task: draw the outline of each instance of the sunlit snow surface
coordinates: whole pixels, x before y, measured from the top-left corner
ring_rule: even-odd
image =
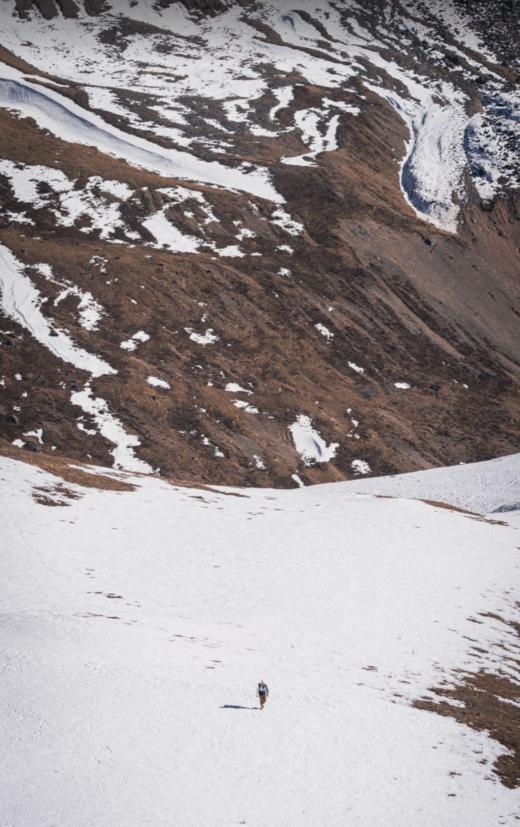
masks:
[[[520,512],[520,453],[493,460],[468,464],[462,464],[447,468],[436,468],[429,470],[346,483],[348,490],[365,493],[445,501],[451,504],[480,513],[491,513],[504,506],[517,505]]]
[[[252,827],[345,827],[486,827],[512,824],[520,806],[520,792],[504,788],[490,767],[503,748],[486,735],[410,705],[442,679],[458,680],[457,670],[510,670],[501,647],[519,651],[513,632],[485,613],[517,616],[510,590],[519,582],[518,531],[417,502],[350,495],[347,483],[289,491],[236,491],[230,494],[174,487],[156,478],[135,477],[136,491],[119,493],[66,486],[78,499],[52,492],[57,479],[42,470],[0,458],[0,506],[3,514],[0,721],[9,759],[1,763],[0,822],[11,827],[127,827],[133,825],[200,827],[246,824]],[[264,678],[272,691],[264,712],[256,709],[255,687]],[[43,492],[71,505],[47,507],[31,498]],[[469,639],[478,638],[478,654]]]

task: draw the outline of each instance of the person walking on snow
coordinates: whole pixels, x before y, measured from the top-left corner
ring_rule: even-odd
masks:
[[[257,693],[259,700],[260,706],[260,710],[263,710],[269,694],[269,690],[267,686],[264,681],[260,681],[258,685]]]

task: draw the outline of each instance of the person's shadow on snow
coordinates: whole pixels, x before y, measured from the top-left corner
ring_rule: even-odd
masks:
[[[228,709],[249,710],[257,710],[260,708],[257,706],[250,706],[234,705],[226,704],[219,707],[222,709]]]

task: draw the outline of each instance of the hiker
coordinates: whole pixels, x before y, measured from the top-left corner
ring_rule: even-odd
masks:
[[[260,681],[258,685],[257,694],[259,698],[260,710],[264,708],[269,692],[268,686],[266,685],[264,681]]]

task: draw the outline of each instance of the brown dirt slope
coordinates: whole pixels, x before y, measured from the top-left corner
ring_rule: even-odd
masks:
[[[474,193],[463,207],[458,236],[421,221],[404,199],[399,185],[399,162],[408,136],[404,124],[389,104],[363,87],[365,101],[360,114],[338,130],[339,150],[322,154],[313,168],[280,164],[281,156],[303,151],[295,132],[282,132],[277,140],[236,130],[234,152],[245,161],[267,163],[287,210],[306,230],[292,238],[269,220],[273,205],[233,192],[196,185],[218,219],[204,225],[207,238],[220,249],[232,241],[237,222],[251,234],[246,258],[218,257],[207,247],[194,256],[157,248],[143,222],[166,203],[160,190],[177,184],[86,147],[64,142],[4,109],[0,110],[0,156],[20,164],[48,166],[66,173],[79,193],[96,177],[124,182],[135,192],[123,207],[124,226],[114,241],[103,240],[86,215],[68,226],[57,221],[58,197],[40,187],[48,203],[39,209],[16,199],[7,178],[0,174],[0,240],[24,263],[45,301],[41,310],[81,346],[107,360],[119,373],[91,381],[92,393],[106,400],[128,432],[139,436],[138,456],[167,476],[209,483],[287,486],[296,472],[307,483],[351,478],[360,459],[376,474],[410,471],[433,466],[486,459],[518,451],[520,440],[520,193],[514,189],[485,204]],[[0,434],[10,442],[42,427],[44,435],[41,451],[111,465],[113,446],[96,429],[95,423],[71,402],[71,395],[84,386],[89,376],[56,358],[11,318],[0,318]],[[307,466],[295,450],[288,428],[300,414],[308,415],[326,443],[339,443],[334,460]],[[103,322],[94,333],[78,324],[78,301],[73,292],[61,298],[65,281],[94,296],[104,309]],[[351,104],[353,92],[324,90],[299,78],[293,108],[316,108],[326,94]],[[183,210],[172,206],[167,213],[184,234],[201,230],[200,204],[192,199]],[[150,339],[132,352],[120,348],[138,330],[146,331]],[[187,331],[202,335],[208,327],[219,337],[210,347],[201,346]],[[148,385],[147,378],[156,375],[170,385],[170,391]],[[37,267],[41,261],[51,265],[55,281],[47,279]],[[280,113],[281,125],[292,123],[293,109]],[[227,392],[231,382],[251,392]],[[34,222],[31,226],[16,219],[21,212]],[[319,332],[321,327],[333,334],[333,342]],[[72,87],[64,91],[85,103]],[[50,5],[40,4],[41,13],[50,15]]]

